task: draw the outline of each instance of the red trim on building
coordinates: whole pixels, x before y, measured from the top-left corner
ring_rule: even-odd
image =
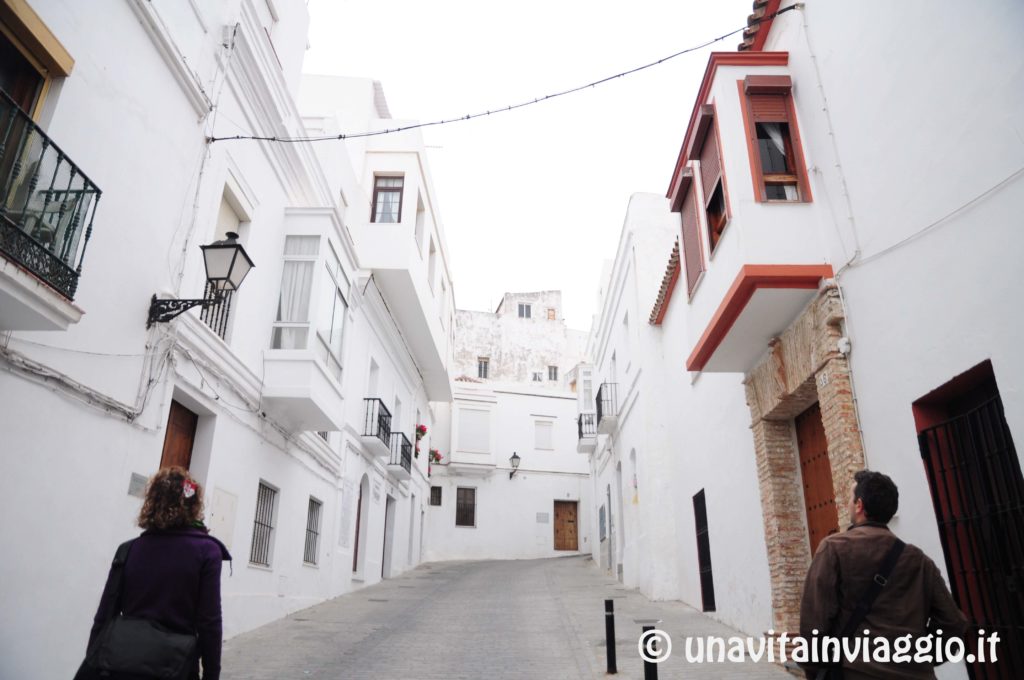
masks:
[[[686,362],[687,371],[701,371],[726,336],[754,294],[759,289],[817,289],[820,279],[833,277],[832,265],[747,265],[743,266]]]
[[[702,106],[707,102],[718,66],[783,66],[788,65],[789,52],[716,52],[711,54],[691,114],[666,196],[674,202],[679,189],[679,182],[683,167],[687,161],[687,155],[693,142],[695,128]]]

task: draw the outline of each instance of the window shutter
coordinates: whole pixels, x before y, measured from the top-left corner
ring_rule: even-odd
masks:
[[[688,294],[691,294],[703,269],[703,261],[700,242],[698,222],[693,190],[691,184],[691,190],[686,193],[681,210],[683,243],[683,253],[686,270],[687,286]]]
[[[708,130],[704,140],[700,155],[700,165],[705,204],[710,197],[721,175],[721,163],[717,145],[717,136],[714,122]]]
[[[748,95],[751,111],[754,122],[788,122],[788,109],[786,105],[786,98],[782,95],[772,94]]]

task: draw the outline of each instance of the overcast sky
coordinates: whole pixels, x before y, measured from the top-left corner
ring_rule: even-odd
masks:
[[[494,310],[504,291],[563,290],[564,315],[570,327],[589,330],[603,261],[613,257],[630,195],[637,192],[665,193],[710,50],[734,51],[741,38],[736,34],[711,47],[593,88],[515,111],[423,130],[452,268],[456,306],[462,309]],[[651,62],[744,26],[752,0],[634,0],[627,2],[556,0],[498,3],[461,0],[310,0],[311,25],[305,72],[371,78],[381,81],[393,118],[427,121],[491,110],[591,82]],[[647,291],[652,305],[657,291]]]

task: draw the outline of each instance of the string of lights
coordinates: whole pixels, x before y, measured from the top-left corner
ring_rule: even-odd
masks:
[[[592,88],[605,83],[634,74],[661,64],[686,54],[700,50],[726,39],[745,30],[748,26],[743,26],[717,37],[646,64],[582,85],[554,93],[502,107],[456,117],[418,123],[380,130],[355,133],[317,136],[284,137],[251,135],[239,135],[220,137],[207,137],[207,143],[225,141],[244,140],[289,143],[297,143],[344,140],[392,134],[414,129],[445,125],[512,111]],[[762,18],[762,22],[768,20],[798,7],[800,5],[790,5]]]

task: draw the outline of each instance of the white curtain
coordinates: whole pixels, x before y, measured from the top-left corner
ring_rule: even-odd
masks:
[[[279,349],[305,349],[308,333],[309,311],[315,260],[286,260],[283,267],[281,291],[276,321],[286,324],[304,323],[308,326],[279,326],[275,329],[273,346]],[[285,256],[315,256],[318,251],[319,237],[304,237],[288,236],[285,245]]]
[[[786,156],[785,143],[780,123],[761,123],[772,144],[784,159]],[[786,196],[786,200],[798,200],[797,186],[786,184],[783,187]]]

